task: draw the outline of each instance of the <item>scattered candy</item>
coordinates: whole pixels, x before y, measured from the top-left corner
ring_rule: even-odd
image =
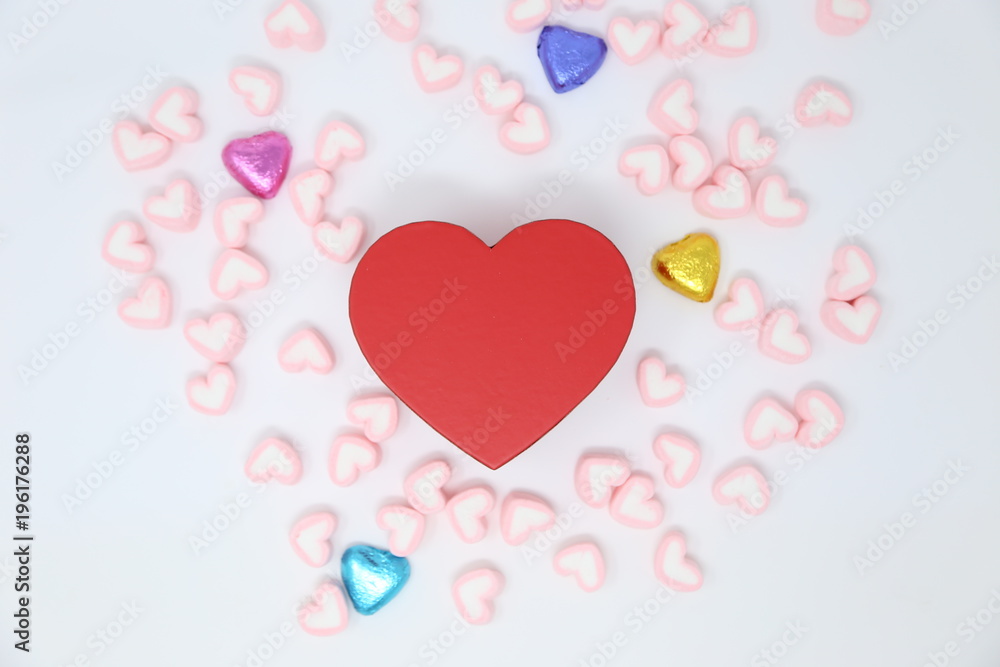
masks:
[[[821,307],[821,319],[828,329],[838,336],[851,343],[862,344],[868,341],[874,332],[881,315],[881,306],[877,300],[869,296],[861,296],[851,302],[832,300],[825,302]]]
[[[605,568],[603,556],[597,545],[592,542],[584,542],[561,549],[553,558],[553,565],[556,573],[562,576],[573,575],[577,584],[584,592],[593,592],[601,588],[605,579]]]
[[[330,539],[337,525],[336,517],[332,513],[326,512],[315,512],[296,522],[290,532],[289,538],[293,551],[303,562],[312,567],[324,567],[328,562],[331,555],[331,548]]]
[[[165,91],[152,106],[149,116],[149,122],[153,129],[172,140],[180,142],[192,142],[200,138],[203,130],[203,123],[196,115],[199,103],[199,96],[193,89],[181,87],[172,87]]]
[[[664,363],[654,355],[643,359],[638,366],[637,383],[643,403],[650,407],[665,407],[676,403],[684,396],[686,385],[684,378],[679,374],[668,374]]]
[[[685,297],[704,304],[712,299],[717,282],[721,263],[720,250],[717,242],[712,236],[700,233],[688,235],[679,241],[662,248],[652,258],[652,269],[661,283]]]
[[[315,146],[314,157],[316,163],[320,168],[331,171],[338,167],[343,160],[359,160],[364,156],[366,148],[365,141],[357,130],[348,124],[341,121],[332,121],[326,125],[320,133]]]
[[[347,263],[354,257],[364,237],[365,228],[363,223],[357,217],[347,216],[341,222],[339,227],[332,222],[324,221],[314,225],[312,235],[314,244],[324,255],[339,263]]]
[[[404,0],[400,2],[393,0],[376,0],[375,7],[375,13],[377,17],[382,16],[388,17],[384,22],[380,20],[380,24],[386,36],[398,42],[409,42],[416,38],[419,33],[420,23],[420,16],[415,6],[418,0]]]
[[[187,382],[186,393],[190,406],[197,411],[207,415],[218,416],[226,413],[231,405],[236,389],[236,383],[235,378],[229,366],[222,364],[214,364],[205,377],[197,377]]]
[[[670,180],[669,158],[666,149],[660,144],[648,144],[632,148],[624,152],[620,159],[618,168],[620,173],[625,176],[635,176],[638,189],[644,195],[653,195],[663,190]]]
[[[178,179],[170,183],[165,190],[164,196],[154,196],[147,199],[143,205],[143,211],[146,217],[157,224],[169,230],[177,232],[188,232],[194,230],[200,222],[201,214],[201,203],[199,194],[193,184],[183,179]]]
[[[413,51],[412,62],[413,72],[419,86],[426,92],[438,92],[452,87],[460,81],[464,71],[464,63],[460,58],[454,55],[449,55],[438,57],[436,50],[428,44],[423,44]]]
[[[145,273],[153,267],[155,256],[154,250],[145,242],[146,236],[141,226],[134,222],[125,220],[117,223],[109,230],[102,246],[102,257],[111,265],[133,273]]]
[[[831,443],[842,430],[844,423],[844,414],[837,402],[828,394],[819,390],[806,390],[799,393],[795,400],[795,409],[801,419],[800,425],[796,435],[797,442],[804,446],[816,449],[821,448]]]
[[[619,486],[627,480],[631,474],[631,469],[628,462],[623,456],[613,455],[584,455],[578,462],[575,473],[575,488],[582,501],[593,508],[602,508],[608,506],[614,488]]]
[[[694,191],[706,181],[712,173],[713,165],[707,146],[698,138],[688,135],[682,135],[671,138],[668,146],[668,155],[676,166],[674,171],[673,180],[674,187],[681,191],[686,192]]]
[[[822,31],[830,35],[843,36],[853,34],[867,23],[871,14],[871,8],[866,0],[817,0],[816,9],[816,18],[817,24]]]
[[[717,502],[724,505],[736,503],[741,511],[751,516],[762,514],[768,507],[770,499],[770,493],[767,482],[759,470],[750,465],[744,465],[736,468],[720,477],[715,483],[713,490],[713,496]]]
[[[269,116],[276,109],[282,95],[282,79],[278,73],[270,69],[251,66],[241,66],[233,69],[230,74],[229,79],[230,86],[233,91],[243,96],[244,104],[251,113],[258,116]]]
[[[877,279],[877,274],[873,263],[869,255],[861,248],[857,246],[845,246],[838,249],[834,255],[833,264],[835,273],[828,281],[826,285],[826,294],[831,299],[842,301],[851,301],[864,294],[873,287]]]
[[[755,207],[758,217],[769,226],[784,227],[799,225],[804,221],[808,213],[808,205],[800,199],[789,197],[787,183],[783,177],[776,175],[772,175],[763,179],[759,185],[755,197]]]
[[[251,137],[236,139],[228,143],[224,148],[222,154],[223,163],[231,176],[251,193],[263,199],[271,199],[276,195],[287,174],[292,148],[288,138],[283,134],[272,130]]]
[[[448,499],[445,509],[450,522],[452,526],[462,541],[470,544],[478,542],[486,536],[487,528],[486,516],[495,506],[495,496],[492,490],[484,486],[477,486],[465,490]]]
[[[741,278],[734,281],[729,288],[729,300],[720,305],[715,312],[715,320],[719,327],[731,331],[740,331],[759,324],[764,313],[764,304],[761,292],[756,282],[749,278]]]
[[[617,17],[611,21],[608,29],[607,42],[624,63],[628,65],[634,65],[644,60],[656,50],[659,44],[661,31],[660,24],[652,20],[642,20],[636,23],[625,17]]]
[[[474,76],[473,93],[484,113],[492,115],[504,114],[514,109],[523,101],[524,91],[522,84],[515,80],[503,81],[498,70],[492,66],[483,66],[477,70]]]
[[[157,166],[165,162],[170,155],[172,148],[172,144],[168,138],[156,132],[143,132],[141,128],[137,123],[130,121],[120,121],[115,126],[112,133],[112,144],[117,158],[127,171],[136,171]]]
[[[712,184],[703,185],[694,192],[692,202],[696,211],[705,216],[717,219],[731,219],[741,217],[749,213],[752,208],[753,198],[749,182],[745,174],[738,169],[729,165],[722,165],[714,173],[712,177]]]
[[[795,415],[776,400],[768,397],[760,400],[753,406],[747,416],[744,426],[744,437],[749,446],[755,449],[762,450],[770,447],[772,443],[793,440],[799,427],[799,420]]]
[[[556,93],[565,93],[582,86],[595,75],[604,62],[607,52],[607,46],[603,39],[597,36],[572,30],[561,26],[550,26],[543,27],[538,40],[537,51],[549,84]]]
[[[218,204],[214,214],[213,225],[216,236],[222,245],[231,248],[241,248],[245,246],[249,237],[249,225],[261,221],[264,214],[263,205],[260,200],[254,197],[238,197],[225,200]]]
[[[130,326],[142,329],[158,329],[167,327],[170,323],[172,312],[172,303],[171,294],[165,282],[161,278],[149,277],[139,287],[137,291],[137,297],[125,299],[118,307],[118,314],[123,321]]]
[[[235,298],[240,291],[244,289],[252,290],[261,288],[267,284],[269,277],[267,269],[255,258],[241,250],[233,249],[226,249],[219,257],[213,266],[210,276],[210,287],[213,293],[221,299],[228,300]]]
[[[850,123],[853,117],[853,107],[849,99],[844,92],[828,83],[816,83],[805,88],[796,101],[795,116],[799,123],[805,127],[812,127],[821,125],[827,122],[837,127],[844,126]]]
[[[492,568],[480,568],[465,574],[456,581],[452,589],[452,595],[459,613],[468,623],[475,625],[483,625],[491,622],[494,612],[493,600],[503,589],[505,581],[502,574]]]
[[[291,179],[288,190],[296,213],[303,222],[308,225],[314,225],[321,220],[323,216],[326,196],[332,191],[334,183],[330,174],[323,169],[311,169]]]
[[[347,434],[339,436],[335,439],[331,448],[328,460],[328,470],[331,480],[338,486],[349,486],[356,482],[362,472],[369,472],[379,465],[381,458],[381,451],[378,445],[360,436]]]
[[[584,6],[590,9],[594,9],[595,10],[603,8],[606,0],[563,0],[563,4],[564,8],[571,11],[575,11]]]
[[[701,44],[707,52],[726,57],[737,57],[749,54],[755,49],[757,38],[757,22],[753,10],[748,6],[734,6],[725,12],[722,17],[722,23],[709,29],[701,39]]]
[[[211,361],[217,363],[229,363],[237,356],[246,341],[247,333],[244,326],[237,317],[229,313],[215,313],[207,320],[197,318],[189,320],[184,327],[184,335],[195,351]]]
[[[505,123],[500,129],[500,141],[507,149],[519,154],[528,154],[536,152],[546,147],[550,141],[550,131],[544,114],[540,108],[529,103],[521,103],[514,111],[514,120]]]
[[[689,438],[676,433],[666,433],[657,437],[653,445],[654,455],[665,464],[663,475],[668,485],[674,488],[683,488],[694,478],[700,466],[701,458],[700,449],[696,443]]]
[[[777,149],[777,141],[770,137],[761,137],[759,124],[753,117],[743,117],[734,122],[729,132],[728,139],[728,146],[731,164],[740,170],[747,171],[767,166],[774,160]]]
[[[337,634],[346,628],[348,620],[348,612],[344,594],[340,587],[331,582],[326,582],[316,589],[309,603],[305,605],[298,611],[297,618],[300,626],[307,633],[314,636],[331,636]]]
[[[785,363],[792,364],[800,363],[811,357],[811,346],[807,337],[798,331],[799,320],[796,314],[788,309],[778,309],[767,314],[761,327],[759,341],[759,349],[764,355]]]
[[[396,400],[392,396],[386,395],[375,396],[353,399],[347,407],[347,417],[354,424],[363,428],[366,437],[373,442],[380,443],[392,436],[398,425],[398,409]]]
[[[267,438],[255,447],[249,456],[244,467],[244,471],[248,479],[253,482],[264,483],[273,480],[286,485],[294,485],[301,479],[302,473],[301,459],[295,449],[289,443],[277,438]]]
[[[289,48],[293,46],[297,46],[305,51],[311,52],[319,50],[325,44],[325,30],[313,12],[299,0],[284,0],[279,8],[266,18],[265,25],[266,36],[271,45],[277,48]]]
[[[613,491],[609,507],[609,512],[611,517],[622,524],[633,528],[646,529],[659,525],[663,518],[664,510],[663,505],[659,499],[655,497],[655,484],[652,478],[643,473],[633,473],[625,482]]]
[[[699,114],[692,108],[693,98],[693,86],[687,79],[677,79],[664,87],[655,97],[647,112],[648,117],[653,124],[669,135],[687,135],[695,131],[699,122]]]
[[[509,5],[506,15],[506,20],[509,27],[518,32],[529,32],[541,26],[552,12],[551,0],[515,0]]]
[[[423,514],[406,505],[389,505],[379,510],[376,520],[378,527],[389,532],[389,547],[392,554],[401,557],[406,557],[415,552],[422,540],[425,526],[425,519]]]
[[[501,533],[504,540],[509,545],[516,546],[525,542],[534,531],[544,531],[553,526],[555,522],[555,514],[550,505],[542,499],[527,493],[514,492],[507,495],[501,507]]]
[[[451,477],[451,466],[444,460],[434,460],[417,468],[414,472],[407,476],[403,483],[404,494],[413,508],[424,514],[429,514],[444,510],[447,500],[441,490]]]
[[[664,20],[666,27],[661,43],[661,48],[665,55],[674,59],[684,58],[692,54],[695,50],[700,48],[699,44],[708,31],[710,26],[708,20],[694,7],[684,0],[674,0],[666,6],[664,13]]]
[[[332,371],[335,363],[334,354],[331,347],[325,338],[316,329],[308,328],[297,332],[287,339],[279,349],[278,358],[281,368],[287,372],[297,373],[309,370],[319,374],[327,374]]]
[[[687,549],[685,537],[676,532],[671,532],[666,534],[658,546],[654,560],[654,571],[659,581],[669,588],[681,592],[690,592],[698,590],[702,586],[703,579],[701,571],[695,562],[687,558]]]
[[[356,610],[363,615],[371,615],[381,609],[396,596],[410,578],[410,566],[407,559],[395,556],[387,551],[366,545],[356,545],[347,549],[342,556],[341,563],[342,577],[348,594]]]

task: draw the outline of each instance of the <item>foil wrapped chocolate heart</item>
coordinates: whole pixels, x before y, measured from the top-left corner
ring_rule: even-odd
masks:
[[[652,267],[658,279],[669,288],[688,298],[698,302],[707,302],[712,299],[719,275],[721,260],[719,246],[715,239],[707,234],[697,233],[688,235],[679,241],[664,247],[655,254],[652,261]]]
[[[560,26],[546,26],[541,32],[537,46],[538,55],[550,85],[556,93],[564,93],[579,87],[585,83],[599,70],[605,59],[607,52],[607,45],[602,38],[587,33],[579,32]]]
[[[410,574],[410,565],[406,558],[398,557],[387,551],[366,545],[355,545],[345,550],[341,560],[341,573],[345,588],[356,610],[363,615],[371,615],[378,611],[394,598],[408,581]]]
[[[251,137],[235,139],[227,144],[222,151],[222,159],[226,168],[233,178],[253,194],[263,199],[271,199],[276,195],[287,175],[292,149],[290,142],[284,134],[272,130]]]

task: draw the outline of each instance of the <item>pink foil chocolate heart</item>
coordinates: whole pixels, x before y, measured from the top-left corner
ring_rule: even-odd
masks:
[[[271,199],[277,194],[287,174],[292,150],[290,142],[284,134],[272,130],[251,137],[236,139],[228,143],[222,151],[223,163],[231,175],[251,193],[263,199]]]

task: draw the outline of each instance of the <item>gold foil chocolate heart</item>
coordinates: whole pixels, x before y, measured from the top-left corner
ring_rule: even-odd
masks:
[[[688,235],[679,241],[664,247],[653,256],[652,267],[659,280],[669,288],[690,299],[704,303],[712,299],[720,271],[720,250],[717,242],[712,236],[700,233]]]

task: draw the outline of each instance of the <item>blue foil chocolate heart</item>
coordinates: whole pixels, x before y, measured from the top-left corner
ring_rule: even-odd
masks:
[[[589,34],[575,31],[561,26],[546,26],[540,33],[537,48],[538,54],[547,78],[555,93],[564,93],[583,85],[599,70],[605,59],[608,47],[602,38]]]
[[[395,556],[388,551],[365,545],[356,545],[345,550],[341,560],[342,578],[347,592],[355,608],[360,614],[367,615],[373,614],[383,607],[395,597],[409,579],[410,573],[410,566],[407,558]]]

